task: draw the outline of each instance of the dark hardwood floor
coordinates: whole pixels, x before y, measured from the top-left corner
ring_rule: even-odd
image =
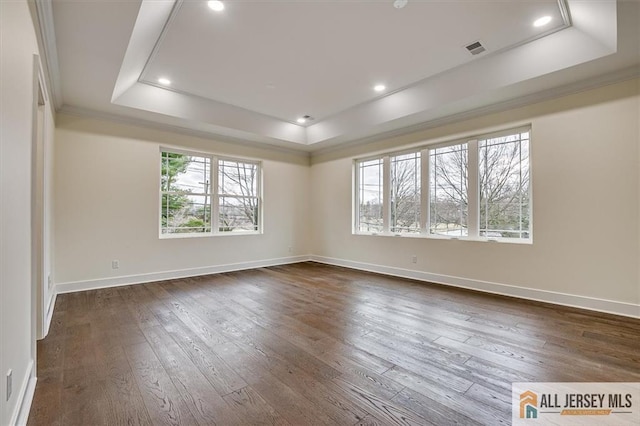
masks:
[[[299,264],[62,295],[58,297],[49,336],[38,344],[38,381],[28,425],[259,425],[263,424],[294,425],[335,424],[342,425],[431,424],[494,425],[511,423],[511,383],[517,381],[640,381],[640,320],[620,317],[490,295],[312,263]]]

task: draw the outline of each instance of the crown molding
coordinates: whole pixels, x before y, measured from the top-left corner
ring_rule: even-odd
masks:
[[[166,123],[161,123],[150,120],[104,112],[86,108],[68,105],[64,104],[57,112],[59,114],[88,118],[112,122],[155,130],[181,134],[218,142],[245,146],[273,151],[308,159],[310,158],[310,153],[304,150],[257,142],[252,141],[245,139],[221,135],[214,133]]]
[[[64,105],[58,109],[58,113],[75,116],[91,118],[158,130],[172,132],[225,143],[240,144],[265,149],[265,148],[312,159],[317,156],[336,153],[342,150],[397,137],[408,135],[450,124],[526,106],[626,81],[636,78],[640,78],[640,67],[632,66],[618,71],[536,93],[436,119],[369,137],[338,145],[315,149],[311,146],[296,148],[290,148],[250,141],[244,139],[221,135],[206,131],[196,130],[191,128],[121,115],[113,114],[75,106]]]
[[[293,154],[313,159],[315,156],[337,153],[342,150],[397,137],[404,136],[450,124],[526,106],[630,80],[636,78],[640,78],[640,68],[636,65],[621,70],[565,85],[509,100],[424,122],[414,125],[341,144],[327,147],[302,146],[298,148],[290,148],[221,135],[212,132],[197,130],[191,128],[121,115],[68,105],[64,105],[58,109],[58,113],[75,116],[92,118],[192,136],[227,143],[240,144],[265,149],[276,150],[284,153]]]
[[[62,106],[62,93],[61,82],[54,24],[52,0],[35,0],[35,4],[38,24],[38,36],[45,60],[45,70],[49,82],[48,86],[53,104],[58,111]]]
[[[635,65],[609,73],[582,80],[558,87],[555,87],[523,96],[508,100],[426,121],[417,124],[359,139],[354,140],[348,143],[319,148],[312,151],[312,157],[320,155],[335,153],[347,148],[351,148],[388,139],[404,136],[439,127],[491,114],[498,113],[535,104],[542,102],[559,98],[634,79],[640,77],[640,65]]]

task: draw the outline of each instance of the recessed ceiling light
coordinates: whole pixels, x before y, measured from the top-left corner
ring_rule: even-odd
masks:
[[[551,22],[552,18],[551,16],[544,16],[534,21],[533,25],[535,26],[533,27],[541,27],[546,25]]]
[[[314,120],[314,117],[313,117],[309,115],[305,115],[296,119],[297,123],[302,124],[306,123],[308,121]]]
[[[404,8],[407,5],[408,1],[409,0],[396,0],[393,2],[393,6],[398,9]]]
[[[171,81],[169,79],[165,78],[158,78],[157,82],[163,85],[170,85],[171,83]]]
[[[225,7],[223,2],[219,0],[211,0],[207,2],[209,8],[217,12],[223,11]]]
[[[373,89],[377,92],[381,92],[385,90],[386,88],[386,86],[382,84],[377,84],[379,85],[375,85]]]

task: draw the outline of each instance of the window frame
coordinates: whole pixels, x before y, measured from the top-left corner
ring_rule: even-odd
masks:
[[[431,232],[431,187],[432,183],[430,179],[431,177],[431,156],[432,152],[438,149],[456,146],[463,146],[467,156],[467,177],[470,176],[469,170],[470,152],[470,141],[465,139],[466,140],[459,140],[433,145],[425,149],[425,155],[427,156],[426,165],[428,174],[426,181],[428,192],[428,197],[426,201],[426,207],[428,210],[429,220],[426,224],[425,232],[428,237],[439,238],[456,239],[468,237],[469,235],[473,235],[471,232],[471,221],[473,220],[473,216],[470,210],[471,204],[469,199],[469,195],[467,195],[467,236],[449,236]],[[467,194],[473,193],[471,186],[472,182],[467,178]]]
[[[158,183],[159,187],[158,231],[160,239],[193,238],[225,236],[258,235],[263,234],[263,216],[264,212],[263,191],[263,164],[261,160],[223,155],[168,146],[159,146],[159,152],[160,166]],[[163,195],[171,191],[163,191],[162,184],[162,167],[163,153],[171,153],[206,158],[210,160],[209,181],[209,192],[205,195],[210,197],[211,203],[210,209],[211,213],[210,226],[211,232],[187,232],[183,233],[177,232],[163,233],[162,214]],[[220,231],[220,206],[219,175],[220,163],[224,161],[253,164],[257,167],[256,175],[257,223],[257,230]]]
[[[502,242],[518,244],[533,244],[533,226],[532,153],[532,128],[531,123],[507,129],[436,143],[423,143],[411,148],[353,159],[353,196],[352,235],[391,236],[413,238],[425,238],[437,240],[459,240],[489,242]],[[480,235],[480,198],[479,141],[512,135],[519,133],[528,133],[528,168],[529,180],[528,184],[529,226],[527,238],[489,237]],[[430,155],[432,150],[461,144],[467,144],[467,236],[452,236],[430,233],[431,216],[431,184]],[[420,216],[420,232],[414,233],[391,232],[391,158],[412,153],[420,153]],[[360,164],[365,162],[383,159],[383,197],[382,201],[383,215],[383,221],[382,232],[375,232],[359,231],[360,208],[359,192],[360,188]]]
[[[496,132],[477,138],[478,148],[478,155],[480,155],[480,142],[507,136],[511,136],[517,133],[519,142],[522,143],[521,133],[528,133],[527,160],[527,166],[528,182],[527,195],[529,206],[528,216],[529,220],[529,226],[527,232],[529,236],[527,238],[487,237],[491,239],[504,240],[522,240],[527,241],[532,240],[533,226],[533,221],[532,217],[533,211],[532,183],[531,148],[531,127],[527,128],[521,128],[508,132]],[[478,232],[490,232],[490,229],[482,229],[481,218],[481,211],[482,189],[478,181],[478,217],[477,221],[478,227]],[[519,148],[520,157],[522,153],[522,144]],[[477,166],[480,167],[480,158],[478,158]],[[508,144],[513,142],[501,142],[500,144]],[[480,181],[480,170],[478,170],[478,178]],[[500,230],[507,233],[510,230]],[[496,146],[497,144],[492,144],[488,146]],[[524,231],[518,231],[520,234]],[[523,171],[521,167],[520,173]]]
[[[422,207],[423,199],[422,188],[423,188],[422,184],[423,178],[422,173],[423,169],[422,166],[423,156],[427,150],[418,150],[412,149],[398,152],[393,152],[388,155],[389,183],[389,232],[394,235],[418,235],[422,233],[422,218],[423,214]],[[420,210],[419,212],[420,216],[418,232],[397,232],[391,231],[392,227],[392,219],[393,215],[391,203],[393,192],[393,188],[391,187],[392,177],[392,168],[393,158],[394,158],[413,154],[419,154],[419,161],[416,162],[419,164],[419,176],[418,183],[419,185],[417,189],[420,194],[419,199]]]
[[[388,222],[390,217],[390,210],[388,197],[384,197],[389,190],[389,181],[388,176],[389,172],[389,168],[387,164],[390,160],[382,156],[372,156],[360,159],[354,160],[354,164],[361,163],[365,163],[374,160],[378,160],[382,159],[382,171],[383,175],[382,179],[383,185],[382,189],[383,195],[382,215],[383,221],[383,233],[384,231],[384,224]],[[353,217],[353,225],[354,233],[361,233],[367,235],[378,235],[381,233],[375,232],[355,232],[359,229],[360,207],[359,199],[360,185],[360,175],[359,170],[356,165],[354,176],[354,208],[351,210],[354,212]]]

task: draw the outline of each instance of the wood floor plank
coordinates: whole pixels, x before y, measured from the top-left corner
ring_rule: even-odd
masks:
[[[587,356],[583,356],[578,358],[571,354],[567,354],[563,351],[553,351],[549,347],[537,348],[532,348],[500,342],[493,337],[489,338],[485,336],[484,338],[476,337],[468,339],[465,344],[481,348],[532,364],[539,365],[543,365],[548,369],[553,369],[562,370],[577,377],[586,369],[595,369],[593,376],[595,380],[605,382],[619,367],[613,363],[602,363],[591,359]],[[636,371],[626,371],[633,380],[640,379],[640,372]]]
[[[372,369],[367,362],[374,356],[367,356],[364,362],[360,359],[356,360],[347,356],[352,350],[343,348],[348,348],[348,346],[334,340],[323,339],[315,342],[303,340],[298,340],[296,345],[337,370],[341,373],[342,378],[348,377],[351,382],[359,385],[378,395],[382,394],[384,397],[391,398],[405,387],[394,382],[380,374],[395,366],[387,362],[381,369],[376,365]],[[376,391],[371,389],[376,387]],[[358,353],[365,354],[363,351]]]
[[[337,424],[334,420],[308,400],[285,384],[268,369],[264,367],[262,362],[256,359],[256,357],[242,350],[234,343],[216,346],[217,354],[227,362],[243,379],[247,381],[254,390],[271,406],[285,417],[289,423],[297,425],[306,424]]]
[[[334,381],[356,400],[375,416],[388,424],[403,425],[425,425],[434,424],[402,405],[398,405],[384,398],[380,398],[364,389],[350,382],[338,377]]]
[[[512,354],[494,350],[488,347],[479,347],[468,344],[455,341],[445,337],[441,337],[435,341],[442,344],[457,350],[463,351],[475,357],[502,365],[507,368],[522,372],[531,376],[538,377],[554,377],[558,381],[575,381],[580,379],[565,371],[555,370],[551,371],[545,368],[544,364],[544,359],[537,359],[538,362],[526,362],[519,359]],[[547,381],[555,381],[553,380],[544,380]]]
[[[59,369],[50,368],[39,373],[38,378],[37,387],[32,404],[32,409],[29,417],[27,426],[40,425],[63,426],[63,417],[60,415],[63,411],[62,399],[63,379],[63,371]]]
[[[56,300],[49,336],[38,344],[38,380],[28,425],[86,426],[91,425],[365,425],[493,425],[509,424],[511,416],[511,386],[512,382],[597,381],[640,380],[640,320],[453,288],[310,262],[302,263],[59,295]]]
[[[61,402],[61,424],[65,425],[93,425],[108,424],[113,416],[109,409],[108,401],[104,389],[104,380],[96,380],[95,378],[97,371],[95,365],[77,365],[79,366],[70,367],[63,370],[63,376]]]
[[[627,368],[631,365],[636,365],[639,369],[635,372],[640,372],[640,351],[628,351],[620,350],[608,343],[600,344],[586,343],[582,341],[576,341],[551,337],[545,344],[545,348],[557,353],[566,354],[570,356],[582,356],[594,361],[603,363],[604,365],[616,366],[620,368]]]
[[[146,303],[150,300],[149,294],[140,286],[136,285],[118,289],[120,300],[126,304],[131,315],[135,320],[140,328],[153,327],[159,325],[155,317]]]
[[[61,361],[65,369],[69,369],[80,366],[88,366],[92,368],[96,365],[95,353],[92,346],[92,331],[91,324],[87,322],[67,327],[65,341],[64,356]]]
[[[414,408],[415,411],[428,413],[430,407],[423,407],[430,399],[440,405],[431,405],[436,412],[455,419],[459,418],[458,424],[464,424],[471,423],[464,418],[472,419],[482,424],[510,424],[511,412],[500,412],[477,402],[476,400],[466,397],[465,394],[425,379],[424,377],[409,371],[396,367],[385,374],[407,387],[392,399],[397,403],[404,402],[402,406],[411,406],[408,401],[416,401],[420,409]],[[440,406],[444,406],[448,409],[444,411]],[[425,403],[420,403],[422,399],[426,399]]]
[[[386,423],[378,419],[374,416],[373,415],[369,415],[364,419],[355,424],[354,426],[381,426],[386,424]]]
[[[417,359],[401,350],[395,350],[364,336],[361,338],[351,338],[349,342],[386,359],[396,365],[411,371],[419,371],[421,374],[433,377],[444,386],[448,386],[461,391],[465,391],[474,383],[467,379],[444,369],[440,365],[432,363],[428,360],[424,359]],[[383,375],[388,376],[386,371]]]
[[[286,426],[291,424],[282,417],[255,391],[249,386],[223,396],[224,400],[239,413],[240,413],[247,424],[256,425],[263,425]]]
[[[331,418],[339,424],[351,424],[365,417],[367,413],[363,412],[359,407],[343,397],[341,389],[335,387],[330,380],[339,375],[338,371],[284,340],[277,340],[277,345],[262,346],[259,342],[260,338],[254,336],[253,340],[239,339],[234,343],[247,354],[253,357],[253,363],[257,364],[280,380],[286,386],[312,402]],[[254,326],[244,321],[240,321],[245,333],[253,332]],[[261,335],[273,338],[266,330],[260,330]],[[217,346],[211,346],[215,352]]]
[[[203,340],[176,317],[172,315],[158,315],[160,322],[164,328],[187,355],[191,361],[206,378],[220,395],[225,395],[234,391],[245,387],[248,384],[238,375],[221,359],[217,356]]]
[[[498,391],[489,388],[479,383],[474,383],[465,393],[466,396],[475,400],[487,406],[490,406],[494,408],[499,412],[507,413],[511,410],[512,398],[511,390],[504,390]]]
[[[506,390],[511,391],[511,384],[515,382],[525,382],[540,381],[536,376],[524,372],[506,368],[500,364],[484,360],[480,358],[472,357],[464,363],[467,370],[467,375],[462,376],[476,383],[480,383],[490,388],[500,391]]]
[[[166,331],[160,326],[143,329],[152,348],[183,399],[187,404],[192,414],[200,424],[238,425],[243,423],[241,419],[220,395],[211,384],[192,362],[188,356]]]
[[[111,422],[115,424],[132,425],[153,425],[145,405],[124,350],[117,342],[106,340],[94,341],[94,347],[96,354],[96,362],[100,367],[95,376],[104,382],[104,395],[107,399],[108,411],[112,417]]]
[[[590,341],[593,340],[601,342],[612,343],[636,353],[640,352],[640,342],[638,338],[630,333],[625,332],[621,332],[617,334],[609,332],[604,332],[584,331],[581,335]]]
[[[407,388],[392,398],[394,402],[405,407],[409,407],[424,418],[436,425],[441,426],[455,425],[476,426],[483,424],[473,419],[475,417],[469,417],[441,403],[424,396],[409,389]]]
[[[133,373],[152,421],[153,425],[167,425],[176,426],[188,424],[197,424],[188,407],[154,353],[151,347],[146,343],[141,343],[124,348],[132,368]]]
[[[51,370],[59,370],[64,363],[64,358],[66,345],[65,336],[59,337],[53,338],[53,337],[39,341],[37,345],[37,365],[40,366],[39,372],[45,372]]]

